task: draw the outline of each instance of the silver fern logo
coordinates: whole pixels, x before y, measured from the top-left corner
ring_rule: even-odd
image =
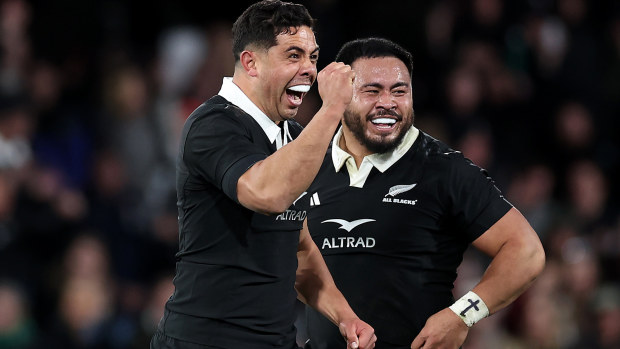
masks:
[[[404,204],[413,206],[417,204],[417,199],[413,200],[409,199],[401,199],[394,197],[396,196],[409,191],[416,187],[417,183],[406,185],[398,185],[394,186],[389,189],[387,194],[383,198],[382,202],[387,203]]]
[[[401,194],[410,190],[414,188],[417,184],[418,183],[413,183],[415,184],[405,185],[398,185],[391,187],[385,197],[392,196],[390,197],[394,197],[397,195]]]

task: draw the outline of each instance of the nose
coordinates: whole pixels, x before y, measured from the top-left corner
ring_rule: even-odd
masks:
[[[313,79],[316,77],[317,73],[317,69],[316,65],[309,57],[305,57],[301,62],[299,71],[300,75],[304,76],[308,76],[312,78]]]
[[[379,95],[376,105],[377,108],[380,108],[388,110],[396,108],[397,105],[393,96],[389,91],[382,91]]]

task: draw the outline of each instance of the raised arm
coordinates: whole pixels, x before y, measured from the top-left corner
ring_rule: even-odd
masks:
[[[297,138],[265,159],[256,163],[245,173],[240,178],[237,185],[237,192],[239,203],[252,210],[268,214],[279,213],[287,209],[311,183],[318,171],[337,126],[352,97],[352,82],[354,78],[354,74],[349,65],[333,62],[323,69],[318,75],[318,87],[323,103],[320,109]]]

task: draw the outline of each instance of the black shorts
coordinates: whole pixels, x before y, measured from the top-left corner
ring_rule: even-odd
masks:
[[[153,336],[150,343],[150,349],[223,349],[223,348],[193,343],[180,340],[167,336],[160,331],[158,329]],[[303,349],[296,346],[290,349]]]

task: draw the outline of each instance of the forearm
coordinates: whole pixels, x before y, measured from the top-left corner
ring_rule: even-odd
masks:
[[[284,212],[303,192],[309,186],[316,175],[322,163],[328,147],[345,107],[332,105],[322,107],[302,132],[299,137],[262,161],[255,164],[239,179],[237,186],[238,198],[241,204],[252,210],[269,214]]]
[[[525,218],[515,208],[511,208],[507,213],[481,236],[473,242],[474,247],[494,258],[479,282],[472,290],[474,294],[468,293],[464,295],[451,306],[438,312],[430,317],[421,331],[412,343],[411,348],[416,349],[431,347],[445,347],[454,348],[462,345],[471,326],[481,319],[500,310],[508,305],[527,289],[544,267],[545,261],[545,255],[540,240]]]
[[[315,293],[314,291],[308,292],[301,287],[298,290],[298,295],[300,300],[313,308],[322,314],[333,323],[337,325],[345,319],[357,318],[357,316],[343,296],[335,287],[332,288],[328,287]]]
[[[345,110],[351,101],[353,80],[355,75],[350,66],[337,62],[332,62],[319,73],[317,78],[318,88],[323,104],[321,108],[301,133],[299,137],[262,161],[257,163],[242,175],[237,184],[237,197],[240,203],[246,207],[255,211],[269,214],[283,212],[306,190],[316,175],[323,161],[326,151]]]
[[[298,293],[298,298],[303,302],[317,310],[337,325],[345,319],[357,317],[342,294],[337,288],[319,250],[315,247],[298,252],[298,267],[295,287]]]

